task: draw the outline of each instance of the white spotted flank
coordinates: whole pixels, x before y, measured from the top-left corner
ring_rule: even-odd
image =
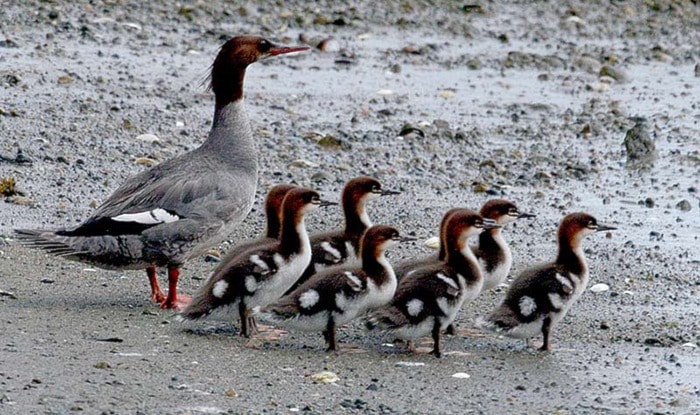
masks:
[[[257,282],[254,276],[252,275],[248,275],[245,279],[245,286],[247,291],[251,293],[255,292],[257,290],[258,286]]]
[[[177,215],[172,214],[160,208],[145,212],[122,214],[111,218],[111,219],[118,222],[133,222],[146,225],[154,225],[164,223],[169,223],[174,222],[180,219]]]
[[[319,302],[319,293],[315,290],[311,289],[301,294],[299,298],[300,306],[305,309],[309,309]]]
[[[573,292],[573,287],[571,282],[569,279],[562,275],[556,272],[555,276],[558,281],[564,286],[564,292],[569,293]]]
[[[459,290],[459,287],[455,281],[444,274],[442,273],[437,273],[436,275],[438,279],[442,280],[444,282],[454,289]]]
[[[407,302],[407,311],[409,315],[414,317],[418,315],[423,309],[424,304],[421,300],[414,298]]]
[[[349,281],[351,288],[355,291],[360,291],[362,288],[362,283],[360,279],[351,272],[347,271],[344,274]]]
[[[531,297],[527,296],[523,296],[519,301],[519,305],[520,311],[523,316],[529,316],[536,311],[537,307],[535,300]]]
[[[269,266],[263,261],[261,259],[258,255],[255,254],[250,256],[250,260],[256,267],[256,271],[262,273],[266,273],[264,272],[269,271]]]
[[[223,297],[227,289],[229,284],[224,280],[220,280],[214,284],[213,291],[212,289],[212,294],[214,297],[221,298]]]
[[[321,248],[327,253],[331,255],[335,260],[336,261],[340,261],[342,258],[342,254],[336,249],[328,242],[324,240],[321,244]]]

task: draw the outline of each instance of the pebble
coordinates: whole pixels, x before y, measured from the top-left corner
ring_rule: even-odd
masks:
[[[676,204],[676,208],[684,212],[687,212],[691,210],[692,208],[691,204],[688,200],[684,199],[682,200]]]
[[[291,162],[290,165],[296,167],[309,168],[313,168],[318,167],[318,164],[312,162],[308,160],[302,159],[298,159]]]
[[[387,96],[395,94],[393,93],[395,92],[389,89],[381,89],[377,91],[377,94],[381,96]]]
[[[421,362],[420,362],[400,361],[395,364],[396,367],[418,367],[425,366],[425,363]]]
[[[607,77],[611,78],[617,82],[621,83],[625,83],[627,81],[627,77],[624,72],[620,70],[607,65],[604,65],[599,72],[599,77]]]
[[[609,285],[603,283],[599,283],[590,287],[590,291],[595,293],[599,293],[607,291],[610,289]]]
[[[468,379],[471,377],[468,373],[462,372],[456,372],[458,373],[454,373],[451,377],[461,379]]]
[[[157,161],[153,159],[146,157],[139,157],[135,159],[134,163],[138,165],[151,166],[157,165]]]
[[[340,380],[339,376],[333,372],[327,371],[324,371],[311,375],[311,378],[315,383],[328,384],[334,383]]]
[[[238,393],[232,388],[228,388],[224,393],[226,397],[238,397]]]
[[[75,81],[74,80],[71,76],[67,75],[63,75],[58,77],[57,82],[62,85],[66,85],[71,84]]]
[[[436,236],[433,236],[424,241],[424,246],[425,246],[432,249],[439,249],[440,245],[440,238]]]
[[[153,134],[142,134],[138,136],[137,135],[136,140],[152,143],[156,143],[160,141],[159,137]]]
[[[656,157],[657,154],[654,141],[650,138],[646,119],[640,117],[635,120],[635,126],[627,131],[623,142],[627,155],[627,163],[637,165],[638,163],[645,164],[651,164]]]

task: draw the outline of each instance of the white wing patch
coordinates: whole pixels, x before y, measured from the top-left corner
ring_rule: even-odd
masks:
[[[225,280],[220,280],[214,284],[212,291],[213,296],[218,298],[222,298],[224,295],[229,285]]]
[[[566,293],[570,293],[573,291],[573,287],[571,282],[569,279],[562,275],[556,272],[555,276],[558,281],[565,287],[565,291]]]
[[[450,307],[448,299],[444,297],[438,297],[436,301],[440,309],[444,314],[449,316],[451,313],[451,307]]]
[[[335,261],[339,261],[343,258],[341,252],[336,249],[327,241],[323,241],[321,244],[321,248],[327,253],[331,255],[335,260]]]
[[[258,255],[255,254],[250,256],[250,260],[256,267],[255,271],[260,273],[263,274],[269,271],[269,266],[263,261],[261,259]]]
[[[257,282],[254,276],[252,275],[248,275],[245,279],[245,286],[247,291],[251,293],[255,292],[257,290],[258,286]]]
[[[532,313],[536,311],[537,307],[535,300],[531,297],[527,296],[522,296],[519,302],[520,311],[523,316],[528,316],[532,314]]]
[[[361,291],[362,289],[362,283],[360,279],[355,275],[351,272],[347,271],[344,273],[346,277],[349,281],[351,288],[355,291]]]
[[[133,222],[146,225],[154,225],[164,223],[169,223],[174,222],[180,219],[179,216],[172,214],[160,208],[145,212],[122,214],[111,218],[111,219],[118,222]]]
[[[409,315],[415,317],[423,310],[424,302],[416,298],[414,298],[407,302],[407,311]]]
[[[319,294],[316,290],[310,289],[300,295],[299,299],[301,307],[305,309],[309,309],[319,302]]]
[[[438,273],[437,272],[436,277],[444,282],[454,289],[459,290],[459,287],[455,281],[444,274],[442,273]]]
[[[346,252],[347,252],[349,257],[356,257],[357,255],[353,246],[349,241],[347,241],[345,242],[346,248]]]

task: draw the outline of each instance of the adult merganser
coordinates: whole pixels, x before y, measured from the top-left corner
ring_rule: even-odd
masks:
[[[337,351],[336,332],[337,326],[344,324],[369,310],[382,306],[390,301],[396,289],[397,281],[392,268],[385,256],[385,250],[397,243],[408,238],[402,238],[397,230],[389,226],[377,225],[371,227],[363,234],[358,252],[361,259],[361,266],[340,265],[328,268],[316,274],[291,293],[261,310],[261,314],[266,318],[285,327],[308,331],[322,331],[329,351]]]
[[[512,283],[502,304],[498,307],[480,324],[484,327],[497,330],[508,336],[528,339],[542,333],[543,343],[540,350],[547,351],[551,349],[550,334],[553,328],[566,314],[571,306],[586,288],[589,278],[588,268],[581,244],[583,237],[597,232],[617,229],[611,226],[599,224],[593,216],[585,213],[574,213],[566,216],[561,222],[558,232],[558,254],[555,261],[530,268],[521,273]]]
[[[211,131],[207,139],[199,148],[162,163],[129,179],[104,201],[92,216],[76,228],[55,230],[16,230],[18,237],[30,246],[42,248],[55,255],[87,263],[105,269],[146,269],[151,287],[151,298],[163,308],[179,308],[187,302],[187,298],[176,293],[180,267],[189,259],[203,254],[206,250],[222,241],[248,214],[253,204],[258,176],[257,153],[251,128],[243,104],[243,86],[246,67],[263,58],[305,50],[309,48],[278,46],[263,38],[252,36],[239,36],[231,39],[222,46],[211,68],[211,87],[215,96],[215,109]],[[156,267],[166,267],[168,271],[169,290],[166,298],[157,281]]]
[[[327,206],[335,203],[323,201],[313,189],[296,188],[289,191],[283,200],[282,227],[278,241],[264,242],[240,254],[222,266],[195,295],[192,301],[181,313],[182,318],[191,320],[207,316],[215,310],[224,307],[236,307],[241,323],[240,335],[247,337],[251,336],[250,317],[250,309],[267,305],[282,296],[301,275],[311,261],[311,249],[304,219],[306,213],[320,206]]]

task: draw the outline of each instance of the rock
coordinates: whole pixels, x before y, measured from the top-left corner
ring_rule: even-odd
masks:
[[[237,397],[238,397],[238,393],[233,388],[229,388],[225,391],[224,395],[227,397],[232,397],[230,398]]]
[[[636,123],[634,127],[627,131],[623,144],[627,154],[627,161],[628,167],[647,167],[651,165],[657,156],[655,145],[649,134],[646,119],[640,117],[635,119]]]
[[[700,77],[700,63],[699,63],[695,65],[695,67],[694,71],[695,77]]]
[[[616,82],[623,83],[627,82],[627,76],[620,70],[607,65],[604,65],[599,72],[599,77],[608,77],[614,79]]]
[[[425,138],[425,133],[422,129],[412,126],[414,125],[408,124],[404,124],[399,133],[399,136],[403,137],[410,136],[418,136],[422,138]]]
[[[311,378],[315,383],[328,384],[334,383],[340,380],[339,376],[333,372],[327,371],[324,371],[311,375]]]
[[[5,291],[0,289],[0,297],[7,297],[11,299],[18,299],[18,298],[15,294],[15,293],[9,291]]]
[[[160,138],[153,134],[142,134],[138,136],[137,135],[136,140],[142,141],[150,143],[155,143],[160,142]]]
[[[135,164],[140,165],[149,166],[147,167],[153,166],[157,164],[157,161],[153,159],[146,157],[140,157],[134,160]]]
[[[692,208],[691,204],[688,200],[684,199],[682,200],[676,204],[676,208],[684,212],[687,212],[691,210]]]
[[[296,159],[298,160],[293,160],[290,164],[291,166],[305,168],[313,168],[318,167],[318,164],[312,162],[308,160],[302,159]]]
[[[97,369],[106,369],[111,368],[111,364],[105,361],[101,361],[94,364],[93,367]]]
[[[58,77],[57,82],[62,85],[66,85],[71,84],[74,82],[74,78],[69,75],[63,75]]]
[[[331,135],[326,135],[316,142],[322,147],[329,149],[343,149],[348,150],[352,147],[349,143],[342,139]]]
[[[17,194],[16,187],[16,183],[14,178],[9,177],[7,178],[0,178],[0,195],[7,196],[13,196]]]
[[[652,208],[655,206],[655,202],[653,198],[649,197],[648,197],[644,200],[643,204],[648,208]]]
[[[396,367],[416,367],[425,366],[425,363],[421,362],[420,362],[400,361],[395,364]]]
[[[458,373],[454,373],[451,377],[461,379],[469,379],[470,377],[470,375],[466,373],[462,372],[456,372]]]
[[[438,236],[434,236],[429,238],[424,242],[424,246],[425,246],[432,249],[439,249],[440,244],[440,240]]]
[[[602,283],[598,283],[589,288],[591,292],[598,293],[604,292],[609,290],[611,288],[606,284]]]

